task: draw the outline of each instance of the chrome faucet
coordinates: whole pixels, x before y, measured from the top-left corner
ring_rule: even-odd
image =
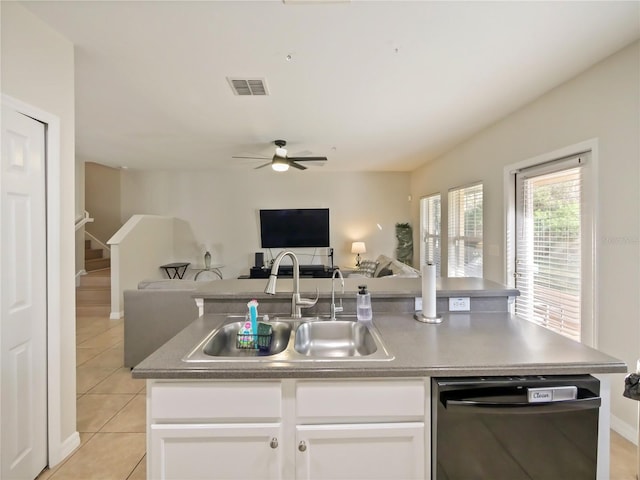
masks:
[[[300,297],[299,278],[299,263],[295,254],[290,251],[282,251],[274,260],[270,275],[266,286],[264,292],[273,296],[276,292],[276,284],[279,267],[282,260],[287,255],[291,257],[293,265],[293,292],[291,304],[292,308],[291,318],[302,318],[301,309],[304,308],[308,308],[314,306],[318,300],[318,294],[315,300],[303,298]]]
[[[336,268],[333,273],[331,281],[331,295],[330,316],[330,320],[336,320],[335,314],[343,311],[342,298],[340,300],[340,306],[335,306],[335,294],[334,281],[336,277],[336,273],[340,278],[341,282],[342,294],[344,294],[344,278],[340,270]]]

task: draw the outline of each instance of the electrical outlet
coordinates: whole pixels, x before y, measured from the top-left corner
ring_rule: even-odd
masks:
[[[414,297],[415,299],[415,311],[422,311],[422,297]]]
[[[456,311],[470,311],[470,297],[449,297],[449,311],[453,312]]]

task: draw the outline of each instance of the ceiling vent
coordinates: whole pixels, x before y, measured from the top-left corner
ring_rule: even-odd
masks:
[[[244,96],[261,96],[268,95],[268,92],[264,78],[253,78],[247,79],[226,77],[235,95]]]

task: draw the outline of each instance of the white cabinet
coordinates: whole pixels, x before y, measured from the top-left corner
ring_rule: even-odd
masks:
[[[309,425],[296,426],[296,479],[301,480],[326,480],[417,479],[425,479],[424,460],[425,453],[424,444],[424,423],[417,422],[413,423]]]
[[[248,479],[282,479],[282,398],[280,381],[231,382],[189,381],[149,381],[147,387],[147,436],[147,464],[148,478],[155,480],[189,480],[218,478],[243,480]]]
[[[148,479],[270,479],[274,478],[321,479],[423,479],[428,476],[430,443],[428,379],[412,379],[276,380],[262,381],[149,381],[147,386],[148,408]]]
[[[168,480],[187,480],[219,478],[243,480],[250,479],[280,479],[282,470],[282,450],[278,441],[282,437],[281,424],[199,424],[183,425],[169,424],[167,425],[152,425],[150,432],[150,447],[153,454],[148,478]]]
[[[426,404],[428,396],[424,379],[353,379],[347,380],[298,380],[295,386],[296,412],[296,450],[295,467],[297,480],[316,479],[425,479],[426,468],[425,446],[427,442],[425,428],[425,421],[428,410]]]

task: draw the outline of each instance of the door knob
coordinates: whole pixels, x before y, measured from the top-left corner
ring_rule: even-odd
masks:
[[[270,446],[272,449],[276,449],[278,446],[278,439],[274,437],[275,438],[272,438],[270,442]]]
[[[303,441],[302,440],[299,444],[298,448],[300,452],[302,452],[306,451],[307,447],[305,442]]]

